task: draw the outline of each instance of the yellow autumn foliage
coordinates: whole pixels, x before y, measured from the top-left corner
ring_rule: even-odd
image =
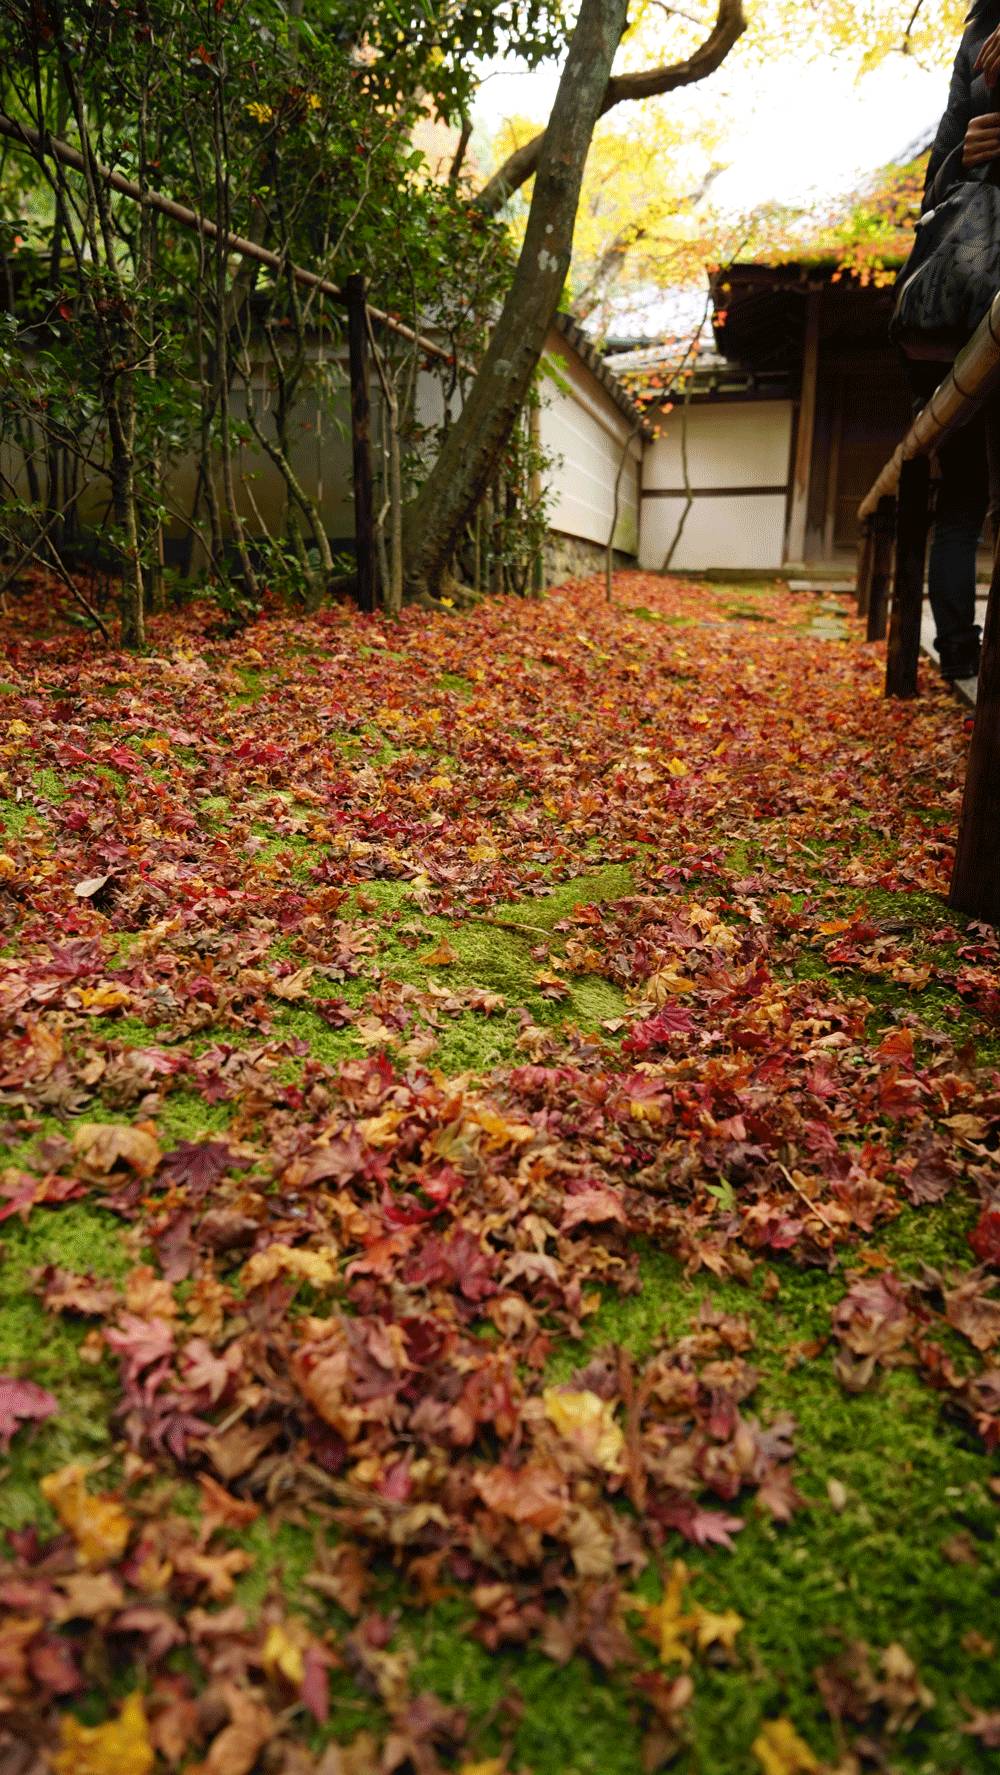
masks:
[[[86,1565],[99,1566],[119,1559],[126,1549],[133,1524],[125,1509],[110,1495],[90,1495],[86,1488],[86,1470],[81,1464],[72,1464],[41,1478],[40,1489],[61,1523],[75,1541],[80,1558]]]
[[[766,1775],[812,1775],[820,1766],[816,1757],[788,1719],[783,1717],[764,1722],[752,1748]]]
[[[117,1718],[95,1727],[85,1726],[71,1715],[64,1715],[60,1722],[60,1746],[51,1759],[53,1775],[152,1775],[155,1759],[142,1697],[134,1692],[125,1701]]]
[[[625,1436],[614,1418],[612,1405],[591,1391],[548,1388],[543,1395],[545,1415],[561,1435],[573,1444],[582,1455],[607,1471],[616,1471],[620,1468]]]

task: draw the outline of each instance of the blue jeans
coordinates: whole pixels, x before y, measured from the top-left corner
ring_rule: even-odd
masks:
[[[979,542],[990,505],[990,430],[983,414],[978,414],[944,442],[937,453],[938,473],[928,574],[929,599],[934,617],[942,666],[947,666],[949,657],[979,640],[975,617],[976,561]]]

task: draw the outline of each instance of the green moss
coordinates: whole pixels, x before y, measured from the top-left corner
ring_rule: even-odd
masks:
[[[282,1589],[289,1601],[301,1604],[310,1594],[303,1592],[303,1582],[315,1562],[315,1532],[297,1523],[273,1521],[266,1516],[262,1516],[239,1537],[239,1545],[252,1556],[254,1563],[238,1580],[236,1600],[252,1614],[256,1613],[270,1591]]]
[[[29,822],[33,820],[37,822],[43,819],[30,801],[18,802],[9,798],[0,798],[0,823],[4,832],[15,838],[20,838]]]
[[[448,670],[438,675],[437,684],[440,689],[447,690],[464,699],[471,698],[475,693],[475,686],[468,678]]]
[[[101,1037],[123,1047],[146,1047],[168,1043],[173,1039],[169,1026],[152,1026],[135,1017],[123,1016],[103,1016],[89,1021],[85,1032],[86,1038],[90,1040]]]
[[[510,1767],[531,1769],[534,1775],[635,1775],[641,1766],[640,1735],[622,1678],[612,1680],[581,1656],[562,1667],[534,1652],[489,1654],[468,1632],[467,1615],[460,1603],[437,1605],[413,1635],[418,1655],[413,1678],[415,1689],[429,1688],[449,1702],[468,1711],[472,1719],[476,1754],[485,1757],[500,1750],[502,1740],[494,1720],[506,1697],[516,1697],[525,1707],[515,1735],[515,1754]]]
[[[52,1522],[36,1487],[40,1476],[73,1460],[92,1461],[109,1450],[112,1439],[111,1415],[117,1398],[114,1364],[107,1358],[95,1365],[81,1360],[80,1349],[87,1328],[82,1321],[46,1312],[34,1290],[33,1273],[49,1265],[119,1279],[129,1267],[121,1223],[111,1215],[86,1204],[74,1203],[55,1208],[35,1208],[26,1223],[15,1219],[4,1224],[0,1270],[0,1373],[33,1379],[50,1390],[59,1402],[58,1413],[40,1425],[23,1427],[16,1434],[6,1461],[0,1464],[0,1527],[16,1527],[33,1521]]]
[[[40,767],[31,772],[32,782],[38,794],[51,803],[57,804],[67,799],[66,778],[49,767]]]
[[[231,1102],[210,1103],[193,1091],[176,1091],[167,1095],[158,1116],[157,1124],[161,1146],[166,1150],[183,1140],[193,1140],[224,1132],[232,1118],[236,1106]]]
[[[675,1338],[695,1321],[699,1301],[749,1317],[757,1338],[751,1359],[762,1378],[748,1409],[764,1421],[788,1411],[796,1420],[796,1484],[809,1502],[780,1529],[751,1510],[731,1554],[675,1546],[697,1576],[697,1594],[709,1607],[735,1609],[745,1620],[739,1669],[696,1672],[694,1769],[741,1775],[762,1716],[787,1712],[819,1755],[832,1756],[834,1746],[813,1673],[848,1638],[862,1638],[878,1648],[899,1640],[916,1660],[923,1678],[939,1697],[928,1725],[905,1742],[892,1767],[913,1772],[955,1767],[985,1772],[989,1760],[960,1735],[961,1696],[984,1708],[992,1704],[990,1663],[970,1659],[960,1640],[971,1627],[988,1637],[995,1626],[994,1589],[1000,1581],[1000,1545],[993,1534],[988,1461],[978,1445],[942,1413],[940,1398],[909,1369],[893,1370],[862,1396],[845,1395],[835,1377],[828,1347],[803,1359],[802,1346],[821,1346],[829,1333],[831,1308],[844,1293],[844,1277],[775,1264],[781,1287],[776,1300],[763,1299],[759,1274],[750,1288],[709,1277],[686,1278],[674,1258],[647,1248],[642,1253],[643,1293],[629,1298],[606,1295],[581,1347],[561,1346],[549,1365],[549,1378],[563,1381],[601,1344],[614,1338],[642,1360],[662,1333]],[[969,1205],[951,1201],[933,1209],[908,1212],[879,1238],[879,1245],[898,1262],[941,1261],[961,1255]],[[974,1564],[951,1564],[940,1547],[961,1530],[973,1537]],[[847,1489],[844,1510],[834,1510],[826,1488],[832,1480]]]
[[[235,673],[244,685],[243,691],[230,697],[229,702],[235,706],[257,704],[263,697],[269,687],[264,673],[254,667],[243,666],[235,668]]]
[[[334,1029],[316,1012],[309,1009],[307,1004],[298,1004],[281,1010],[274,1019],[274,1033],[278,1037],[294,1036],[308,1043],[311,1055],[316,1060],[332,1068],[337,1066],[345,1059],[363,1052],[363,1047],[350,1026],[340,1030]]]

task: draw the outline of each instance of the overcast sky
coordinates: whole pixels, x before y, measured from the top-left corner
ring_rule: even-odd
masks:
[[[816,62],[799,67],[785,60],[753,71],[753,96],[749,103],[743,90],[747,77],[727,77],[725,69],[690,91],[666,96],[655,103],[733,118],[721,157],[730,167],[713,188],[713,202],[743,212],[767,202],[794,205],[815,202],[824,209],[829,198],[850,191],[865,174],[900,156],[922,133],[934,127],[947,97],[948,72],[924,70],[911,59],[895,56],[859,81],[848,67]],[[546,118],[559,72],[554,68],[531,72],[495,68],[481,88],[476,105],[476,122],[492,135],[508,116]]]

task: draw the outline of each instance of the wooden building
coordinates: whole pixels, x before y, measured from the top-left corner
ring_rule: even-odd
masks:
[[[851,563],[857,540],[856,506],[909,421],[911,400],[903,364],[888,340],[893,288],[846,274],[836,264],[746,264],[719,273],[712,284],[714,349],[700,352],[688,390],[659,411],[649,408],[662,433],[644,452],[639,557],[645,568],[756,570],[835,569]],[[633,387],[648,394],[655,375],[670,382],[662,348],[612,352],[608,364]]]

